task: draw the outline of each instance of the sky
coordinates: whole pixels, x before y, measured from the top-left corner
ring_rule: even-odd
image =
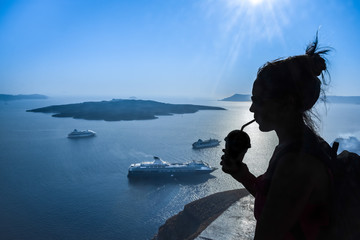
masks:
[[[333,49],[327,57],[331,81],[327,95],[360,95],[360,0],[172,0],[0,0],[0,94],[42,94],[50,96],[108,96],[119,98],[177,97],[219,99],[238,93],[249,94],[258,69],[266,62],[282,57],[303,54],[307,45],[314,40],[316,31],[319,31],[319,45]]]

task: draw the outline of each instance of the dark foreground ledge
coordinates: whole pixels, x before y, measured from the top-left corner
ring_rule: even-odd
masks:
[[[241,198],[248,195],[250,193],[245,189],[237,189],[213,194],[185,205],[184,210],[167,220],[159,229],[158,233],[154,236],[153,240],[189,240],[194,239],[212,222],[233,204]]]

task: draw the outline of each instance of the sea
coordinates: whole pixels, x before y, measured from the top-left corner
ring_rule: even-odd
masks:
[[[238,129],[253,118],[249,102],[228,102],[213,100],[161,99],[162,102],[196,104],[222,107],[227,110],[209,110],[188,114],[161,116],[153,120],[129,121],[116,121],[88,120],[52,117],[51,114],[27,112],[25,110],[52,105],[112,99],[100,99],[96,97],[58,97],[41,100],[24,100],[0,102],[0,239],[9,240],[50,240],[110,239],[135,240],[151,239],[168,218],[180,212],[186,204],[209,195],[223,191],[242,188],[243,186],[221,171],[220,160],[224,146],[224,138],[232,129]],[[151,161],[154,155],[172,163],[199,160],[206,162],[218,169],[208,176],[191,179],[148,179],[132,181],[127,177],[129,164],[145,161]],[[350,136],[360,139],[360,105],[352,104],[319,104],[318,109],[321,121],[319,133],[330,143],[337,138],[345,142]],[[255,175],[263,173],[267,167],[271,154],[278,142],[275,132],[260,132],[257,124],[253,123],[244,129],[251,137],[251,146],[244,160]],[[192,143],[200,139],[215,138],[221,140],[220,146],[212,148],[193,150]],[[75,128],[81,130],[90,129],[96,132],[96,137],[78,139],[70,139],[66,136]],[[254,219],[243,219],[250,222]]]

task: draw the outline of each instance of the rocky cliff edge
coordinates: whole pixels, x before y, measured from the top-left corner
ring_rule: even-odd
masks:
[[[154,236],[153,240],[190,240],[194,239],[212,222],[234,203],[243,197],[248,195],[250,193],[245,189],[239,189],[235,190],[232,190],[216,193],[185,205],[184,210],[180,212],[176,215],[168,219],[159,229],[158,233]]]

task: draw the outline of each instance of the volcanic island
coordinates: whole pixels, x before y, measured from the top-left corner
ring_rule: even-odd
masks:
[[[147,120],[156,119],[160,116],[169,116],[175,114],[185,114],[194,113],[201,110],[226,110],[225,108],[219,107],[188,104],[173,104],[165,103],[149,100],[119,99],[113,99],[109,101],[88,102],[60,105],[56,105],[28,110],[27,112],[53,113],[52,117],[58,117],[62,118],[71,117],[76,119],[95,120],[116,121],[120,121],[124,120],[128,121],[133,120]]]

